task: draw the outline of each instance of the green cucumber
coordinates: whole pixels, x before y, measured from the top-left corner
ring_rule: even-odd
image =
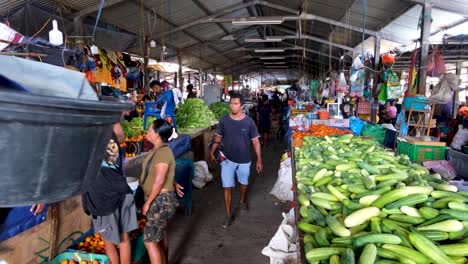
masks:
[[[335,235],[342,237],[346,237],[351,235],[351,231],[349,230],[337,220],[334,216],[329,215],[326,217],[326,221],[328,225],[328,226],[332,231]]]
[[[392,234],[369,234],[367,235],[361,236],[355,239],[353,243],[354,248],[355,247],[361,247],[367,244],[399,244],[401,243],[401,239],[397,236]]]
[[[375,261],[377,257],[377,247],[373,244],[368,244],[366,245],[365,245],[363,250],[361,254],[359,259],[358,264],[373,264]]]
[[[394,202],[385,205],[385,208],[389,209],[400,208],[400,207],[405,205],[408,206],[415,205],[423,202],[427,200],[428,196],[425,194],[413,194],[406,197],[400,199]]]
[[[420,234],[433,241],[443,241],[448,239],[449,238],[449,234],[447,232],[431,230],[426,230],[428,231],[419,231]]]
[[[392,214],[394,215],[390,215],[389,218],[390,219],[397,221],[398,221],[415,225],[425,222],[425,219],[421,217],[407,216],[409,215]]]
[[[424,218],[428,220],[432,219],[438,216],[441,213],[436,209],[435,209],[428,207],[421,207],[419,210],[419,212],[423,218]]]

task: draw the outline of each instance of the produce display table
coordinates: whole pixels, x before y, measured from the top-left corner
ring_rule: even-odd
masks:
[[[215,132],[217,127],[217,123],[205,128],[198,128],[185,130],[181,131],[185,134],[190,135],[192,142],[192,146],[195,157],[194,156],[194,161],[199,161],[203,160],[209,163],[209,152],[208,145],[212,138]]]
[[[409,258],[413,263],[456,263],[452,258],[460,256],[460,262],[465,261],[467,232],[464,222],[468,219],[464,210],[468,193],[447,182],[438,174],[431,174],[427,168],[410,161],[409,157],[388,151],[374,139],[349,135],[342,136],[306,137],[298,148],[291,147],[295,219],[297,224],[297,253],[298,263],[330,262],[339,258],[356,261],[364,259],[373,263],[376,259],[396,261],[400,263]],[[451,248],[460,248],[464,255],[455,255]],[[438,231],[439,236],[434,238],[433,231]]]

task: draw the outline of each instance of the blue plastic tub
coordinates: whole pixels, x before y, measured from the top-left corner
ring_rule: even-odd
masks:
[[[414,110],[425,110],[426,103],[428,102],[427,98],[424,96],[420,95],[416,95],[414,96],[406,96],[405,95],[403,103],[406,110],[407,109],[409,110],[412,106]]]

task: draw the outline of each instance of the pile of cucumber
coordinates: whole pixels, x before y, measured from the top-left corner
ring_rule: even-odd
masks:
[[[297,223],[299,228],[304,234],[303,238],[307,262],[312,263],[363,263],[379,263],[383,264],[400,263],[416,264],[435,263],[441,264],[468,263],[468,192],[458,191],[456,186],[450,185],[437,174],[432,174],[423,166],[411,163],[406,155],[398,155],[383,148],[375,140],[347,135],[333,137],[305,137],[303,146],[295,149],[296,179],[301,220]]]

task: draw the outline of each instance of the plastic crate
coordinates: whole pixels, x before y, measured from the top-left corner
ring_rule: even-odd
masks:
[[[92,261],[96,260],[101,264],[109,264],[110,262],[107,256],[106,255],[94,254],[90,253],[70,252],[64,252],[55,257],[50,263],[51,264],[60,264],[61,261],[66,260],[70,260],[72,259],[79,263],[78,260]]]
[[[385,129],[382,130],[369,132],[368,131],[364,131],[362,132],[362,136],[366,136],[374,138],[378,143],[383,144],[386,136],[387,130]]]
[[[423,145],[413,144],[402,139],[398,139],[397,148],[397,152],[400,154],[405,154],[409,157],[411,161],[416,162],[422,162],[430,160],[445,160],[446,145],[427,145],[431,143],[426,143]]]
[[[448,153],[449,159],[456,171],[458,175],[459,176],[465,179],[468,179],[468,154],[464,154],[464,153],[451,149],[449,149]]]

